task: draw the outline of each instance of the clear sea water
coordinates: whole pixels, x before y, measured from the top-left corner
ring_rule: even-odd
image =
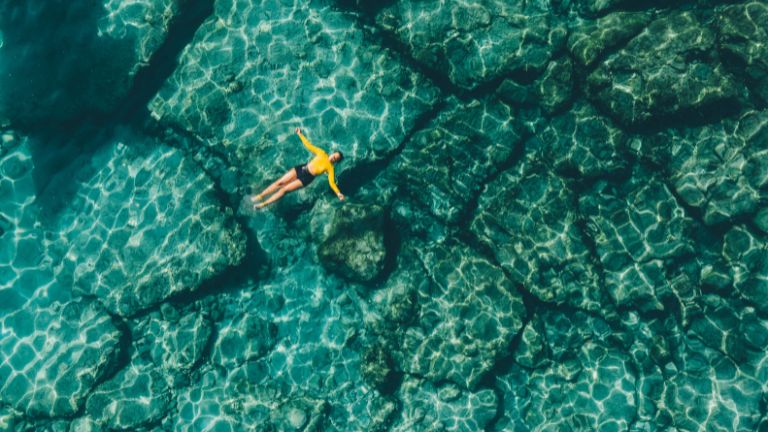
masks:
[[[311,0],[0,0],[0,431],[767,431],[768,367],[768,3],[694,0],[680,2],[574,1]],[[264,209],[254,209],[253,196],[313,156],[293,131],[297,127],[324,152],[344,152],[333,173],[345,200],[332,193],[326,174]]]

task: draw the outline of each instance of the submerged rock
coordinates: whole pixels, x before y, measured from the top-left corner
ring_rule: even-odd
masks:
[[[0,63],[0,118],[8,118],[15,124],[31,130],[42,125],[63,126],[92,114],[104,115],[115,110],[128,93],[138,70],[145,66],[166,38],[171,20],[178,14],[182,0],[133,0],[129,2],[114,0],[80,2],[31,0],[3,2],[0,6],[0,58],[6,59]],[[55,71],[55,79],[51,79],[51,71]]]
[[[764,1],[752,1],[741,4],[729,5],[716,12],[716,21],[718,32],[718,47],[729,58],[736,61],[730,65],[737,67],[745,73],[751,82],[747,84],[751,91],[760,98],[764,103],[768,103],[768,3]]]
[[[173,294],[198,289],[201,283],[240,261],[244,257],[245,238],[229,211],[224,209],[215,195],[212,181],[177,150],[161,146],[145,152],[135,150],[118,143],[91,161],[97,171],[93,177],[82,183],[76,197],[57,221],[61,231],[59,241],[66,255],[58,274],[60,278],[71,278],[76,292],[95,295],[114,313],[126,316],[161,302]]]
[[[17,310],[44,307],[56,301],[65,302],[71,299],[71,288],[57,280],[53,271],[54,264],[60,260],[60,255],[50,247],[46,239],[46,229],[41,223],[38,195],[30,140],[13,131],[0,129],[0,319]]]
[[[327,4],[308,7],[302,3],[273,0],[250,0],[235,4],[226,1],[216,2],[214,13],[198,30],[194,38],[181,55],[178,67],[149,104],[151,115],[163,124],[184,130],[200,138],[205,148],[239,171],[238,186],[264,187],[293,166],[312,158],[292,131],[301,126],[311,142],[327,151],[342,150],[346,158],[336,169],[340,188],[344,192],[343,172],[363,161],[368,163],[385,158],[397,148],[421,115],[430,110],[437,100],[439,91],[424,78],[405,67],[387,50],[370,43],[352,17]],[[313,199],[307,190],[290,195],[288,201]],[[201,148],[191,147],[192,152],[203,152]]]
[[[626,170],[628,166],[628,156],[625,151],[627,136],[623,131],[615,126],[611,120],[600,115],[589,103],[577,102],[572,109],[535,128],[533,137],[525,144],[526,151],[533,153],[543,163],[551,164],[558,174],[579,179],[616,175]]]
[[[627,430],[635,418],[637,409],[636,388],[636,380],[631,363],[627,355],[613,347],[589,341],[577,348],[575,358],[569,359],[548,368],[533,371],[526,386],[531,391],[530,404],[525,416],[525,422],[530,426],[532,431],[560,430],[576,423],[585,430]]]
[[[693,252],[692,232],[695,225],[667,188],[659,179],[636,169],[630,179],[617,186],[600,180],[587,194],[579,198],[579,208],[587,219],[587,232],[594,242],[598,256],[605,273],[605,284],[616,305],[631,307],[641,311],[662,310],[663,306],[659,301],[661,292],[670,290],[665,261]]]
[[[497,89],[497,93],[502,100],[514,106],[540,106],[546,113],[551,114],[561,111],[572,99],[573,91],[574,71],[572,61],[566,57],[551,61],[540,78],[530,85],[520,84],[511,79],[505,79]]]
[[[465,89],[472,89],[482,84],[512,73],[530,74],[542,71],[552,55],[564,42],[565,28],[556,26],[548,2],[538,0],[515,3],[491,0],[469,3],[430,0],[426,1],[399,1],[385,8],[376,16],[376,23],[386,31],[391,33],[404,45],[415,59],[446,75],[453,84]]]
[[[568,49],[573,57],[583,66],[590,67],[608,52],[624,44],[643,30],[652,18],[652,14],[645,12],[616,12],[590,22],[579,22],[570,34],[567,43]]]
[[[514,112],[504,103],[485,101],[475,101],[464,103],[456,99],[451,99],[448,108],[423,129],[415,134],[402,152],[394,161],[389,173],[407,193],[409,198],[423,206],[442,222],[454,223],[465,214],[475,195],[480,192],[486,180],[498,172],[499,168],[507,163],[516,151],[524,133],[514,118]]]
[[[666,419],[668,423],[659,427],[675,425],[678,429],[689,430],[731,430],[743,432],[756,430],[762,416],[763,395],[761,381],[756,379],[746,365],[739,366],[731,359],[704,345],[696,339],[684,338],[678,348],[680,353],[675,365],[670,364],[665,372],[665,379],[660,383],[663,400],[658,406],[661,419]],[[694,405],[690,401],[698,401]]]
[[[604,294],[589,250],[576,223],[579,215],[572,211],[576,197],[564,179],[526,163],[520,172],[505,171],[493,182],[489,184],[479,201],[478,211],[471,225],[472,232],[494,252],[497,260],[513,279],[542,301],[569,305],[595,311],[602,310]]]
[[[405,432],[417,430],[429,431],[434,430],[475,431],[484,430],[495,416],[497,411],[498,399],[493,391],[489,389],[485,389],[474,392],[461,390],[454,384],[446,383],[438,387],[429,381],[416,378],[410,378],[405,381],[397,395],[404,405],[399,417],[390,430],[394,432]]]
[[[426,273],[434,282],[424,287],[432,290],[419,293],[420,312],[415,325],[406,330],[401,351],[395,355],[403,371],[423,377],[434,383],[449,381],[457,384],[461,388],[474,389],[484,374],[493,368],[497,359],[509,352],[511,339],[521,329],[526,312],[521,299],[511,282],[500,269],[464,245],[432,245],[418,251]]]
[[[72,416],[80,410],[92,388],[113,366],[118,354],[121,335],[108,314],[95,302],[80,300],[64,304],[56,303],[50,307],[20,310],[3,318],[3,326],[7,331],[0,340],[0,351],[4,360],[0,368],[0,402],[7,404],[30,417],[59,417]]]
[[[742,297],[756,306],[759,311],[766,313],[768,309],[768,241],[761,237],[756,235],[744,226],[737,226],[732,228],[726,233],[724,238],[722,254],[733,276],[733,286]]]
[[[182,376],[189,373],[202,359],[203,350],[210,339],[212,332],[212,326],[208,317],[200,313],[190,313],[179,319],[169,320],[154,316],[148,320],[140,323],[132,332],[143,336],[139,342],[141,351],[147,350],[156,368],[163,372],[169,384],[177,384],[184,381]]]
[[[89,396],[86,406],[86,413],[98,424],[110,430],[134,430],[157,422],[166,416],[171,407],[172,397],[164,374],[150,362],[144,362],[139,359],[135,359],[132,363],[120,371],[112,378],[95,388]]]
[[[275,325],[252,314],[244,313],[235,319],[219,323],[218,337],[210,357],[213,363],[229,369],[239,366],[247,361],[255,360],[262,357],[274,346],[277,329]]]
[[[388,253],[385,243],[385,221],[386,215],[383,207],[376,205],[364,205],[346,204],[335,211],[328,235],[318,247],[318,258],[327,270],[337,273],[348,280],[366,283],[376,280],[383,273]]]
[[[760,204],[768,198],[768,121],[768,112],[758,112],[750,111],[741,116],[737,121],[726,120],[717,124],[696,128],[669,132],[645,149],[641,149],[639,153],[650,152],[655,153],[657,159],[667,168],[672,184],[680,197],[689,205],[702,210],[704,223],[709,225],[724,222],[743,215],[750,215],[756,212]]]
[[[606,109],[625,126],[637,126],[679,115],[704,116],[710,111],[716,111],[718,115],[724,115],[729,107],[735,106],[742,95],[742,87],[725,69],[715,54],[715,34],[690,12],[674,12],[653,22],[621,50],[607,59],[588,76],[586,90],[590,97]]]

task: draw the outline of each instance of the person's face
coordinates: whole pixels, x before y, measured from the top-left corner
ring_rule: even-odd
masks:
[[[337,152],[335,152],[330,155],[329,156],[329,160],[333,163],[335,163],[339,161],[340,159],[340,154]]]

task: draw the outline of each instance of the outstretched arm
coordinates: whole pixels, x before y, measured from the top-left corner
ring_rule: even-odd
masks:
[[[333,189],[337,196],[340,200],[344,200],[344,196],[340,191],[337,186],[335,182],[334,171],[333,165],[329,165],[331,166],[328,169],[328,178],[330,186]]]
[[[325,152],[321,149],[313,145],[301,132],[299,128],[296,128],[295,131],[297,133],[305,147],[311,152],[316,155],[320,156],[325,155],[327,156]]]

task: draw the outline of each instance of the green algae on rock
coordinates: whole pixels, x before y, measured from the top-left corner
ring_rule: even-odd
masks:
[[[384,237],[386,213],[383,207],[376,205],[357,205],[349,203],[335,211],[328,236],[324,240],[318,247],[318,257],[320,261],[328,271],[334,272],[352,281],[367,283],[376,280],[383,272],[387,258],[388,252]]]
[[[126,316],[161,302],[173,294],[195,290],[201,283],[240,261],[244,257],[245,239],[240,228],[216,198],[212,181],[193,163],[176,150],[161,145],[144,153],[119,143],[106,150],[92,162],[96,170],[95,175],[82,183],[76,197],[58,219],[60,237],[56,240],[64,251],[65,258],[57,270],[58,277],[71,280],[77,292],[96,295],[112,313]]]

